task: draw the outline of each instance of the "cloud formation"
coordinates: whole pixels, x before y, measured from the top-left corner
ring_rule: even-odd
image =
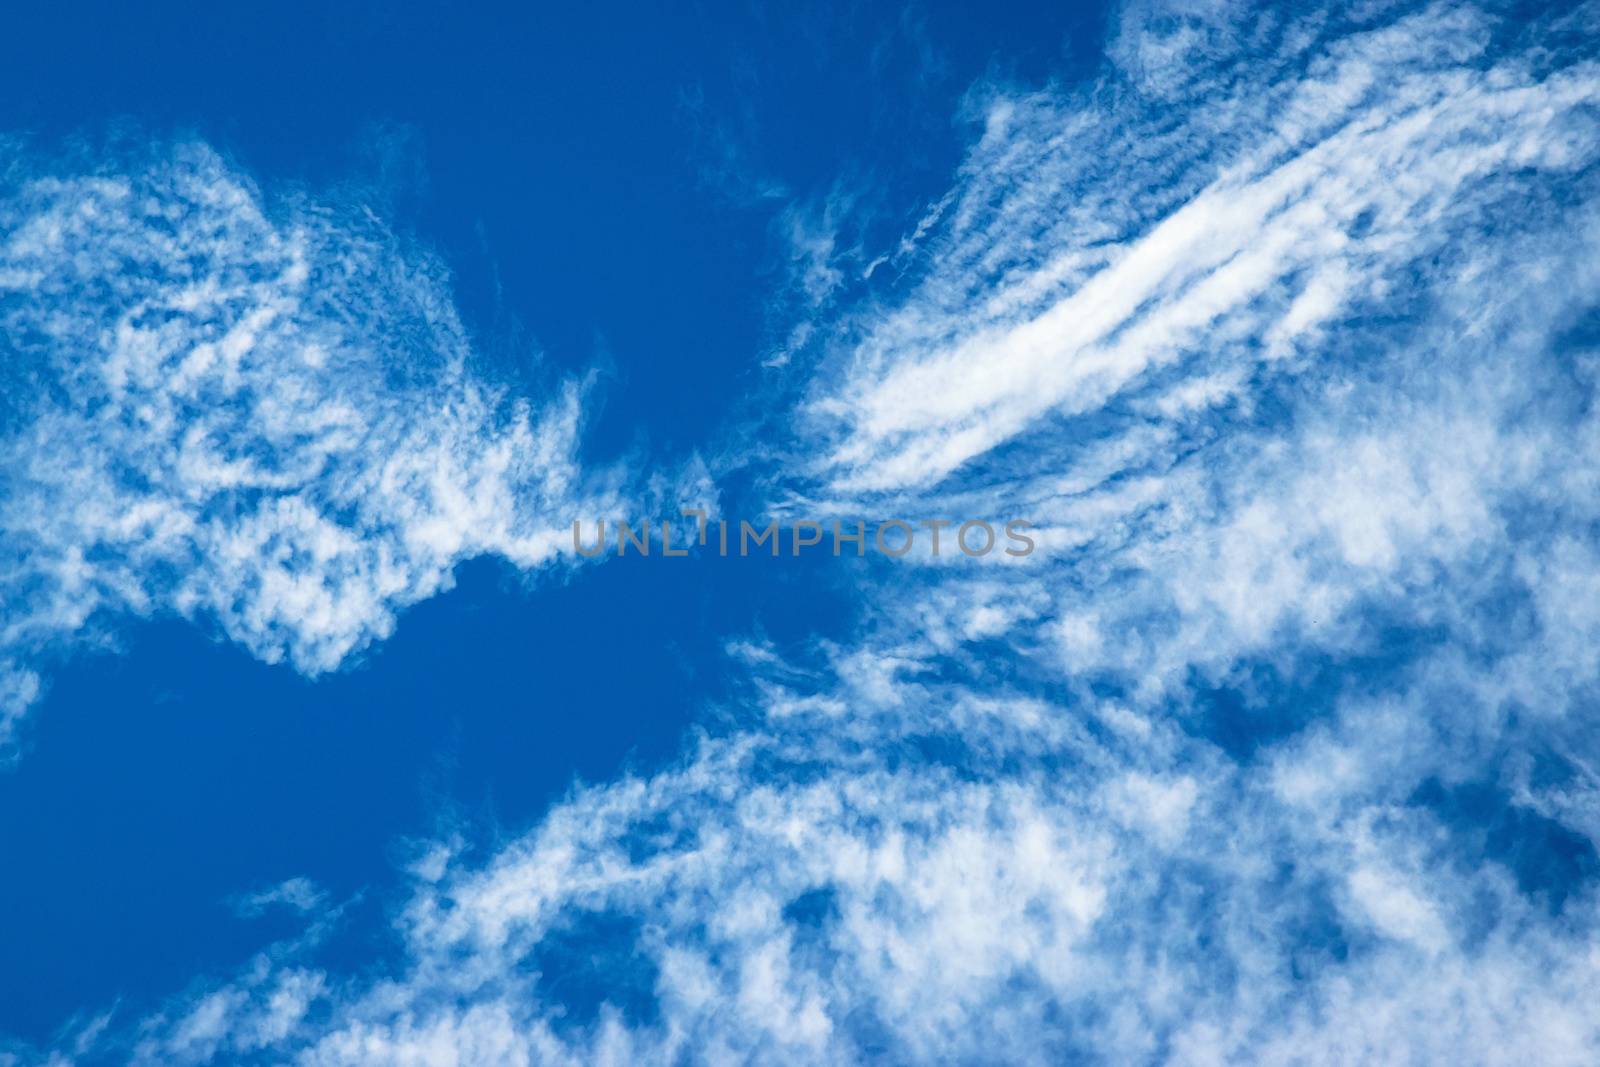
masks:
[[[1127,7],[1101,77],[1084,87],[984,93],[983,127],[953,188],[891,259],[906,283],[843,314],[791,427],[794,453],[819,457],[773,491],[853,514],[1028,514],[1044,527],[1027,562],[887,561],[861,589],[869,620],[847,645],[791,649],[736,642],[729,654],[748,677],[747,703],[670,767],[575,791],[526,834],[483,859],[445,841],[417,857],[397,928],[405,962],[375,977],[319,968],[313,945],[284,946],[143,1021],[94,1029],[91,1042],[145,1062],[456,1063],[1593,1063],[1598,1055],[1600,740],[1591,723],[1600,665],[1600,446],[1594,412],[1600,83],[1593,7],[1562,8],[1519,26],[1484,8],[1377,5],[1351,13]]]
[[[39,657],[103,638],[119,616],[175,615],[202,622],[267,662],[286,660],[308,675],[326,671],[394,627],[396,611],[449,585],[452,566],[470,556],[495,553],[524,568],[554,557],[574,501],[605,493],[600,481],[583,477],[576,458],[581,388],[572,382],[537,404],[513,395],[476,369],[442,265],[401,238],[361,203],[319,202],[299,193],[268,198],[212,150],[192,144],[45,173],[26,155],[12,157],[0,197],[0,344],[8,378],[0,451],[0,738],[40,691]]]
[[[1370,337],[1380,351],[1406,345],[1405,331],[1350,330],[1363,316],[1426,300],[1432,283],[1449,283],[1469,242],[1495,212],[1511,210],[1510,226],[1547,226],[1560,207],[1541,195],[1586,173],[1594,159],[1594,63],[1588,56],[1496,51],[1496,22],[1485,13],[1453,4],[1405,14],[1377,4],[1352,23],[1329,12],[1285,27],[1270,11],[1244,15],[1235,43],[1266,42],[1210,61],[1187,45],[1153,61],[1148,36],[1135,24],[1113,50],[1142,57],[1081,89],[992,95],[977,105],[983,129],[952,196],[940,208],[942,227],[915,248],[925,268],[906,299],[851,321],[838,371],[820,379],[810,409],[833,440],[819,471],[837,490],[878,491],[929,486],[1047,421],[1088,420],[1125,406],[1149,409],[1169,424],[1200,418],[1249,395],[1268,377],[1299,371],[1355,336]]]

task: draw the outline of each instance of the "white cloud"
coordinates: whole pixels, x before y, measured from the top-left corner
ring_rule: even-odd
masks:
[[[1524,189],[1538,171],[1572,173],[1594,161],[1599,141],[1587,112],[1600,92],[1600,70],[1585,61],[1545,70],[1520,52],[1487,62],[1488,19],[1465,8],[1432,8],[1385,25],[1358,28],[1316,56],[1287,41],[1280,50],[1202,70],[1184,92],[1186,122],[1174,128],[1167,110],[1119,89],[1115,76],[1090,90],[1000,98],[989,105],[985,133],[968,158],[952,225],[929,254],[934,265],[907,301],[855,323],[838,375],[824,376],[811,403],[820,428],[830,428],[832,446],[819,473],[837,491],[878,491],[930,486],[1044,420],[1081,417],[1132,393],[1159,393],[1162,377],[1177,371],[1182,395],[1204,380],[1213,405],[1242,390],[1245,380],[1301,364],[1318,350],[1326,327],[1401,283],[1413,285],[1444,242],[1463,235],[1499,197]]]
[[[569,383],[539,404],[514,396],[477,371],[442,268],[359,205],[317,202],[295,194],[268,199],[214,153],[190,144],[122,166],[46,175],[24,167],[0,197],[0,325],[17,394],[8,398],[15,415],[1,438],[0,587],[0,707],[8,724],[39,692],[29,661],[66,641],[92,639],[108,618],[168,613],[202,621],[268,662],[287,659],[307,674],[325,671],[394,627],[396,611],[449,585],[457,561],[489,552],[533,568],[557,555],[578,503],[605,499],[604,486],[587,482],[576,461],[580,387]]]

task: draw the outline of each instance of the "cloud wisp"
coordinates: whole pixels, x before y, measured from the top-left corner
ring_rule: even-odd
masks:
[[[1594,160],[1595,60],[1580,49],[1553,54],[1534,48],[1499,50],[1496,21],[1459,4],[1403,13],[1374,4],[1359,23],[1329,13],[1284,26],[1273,12],[1245,15],[1243,25],[1205,28],[1262,44],[1203,59],[1182,47],[1158,61],[1143,21],[1128,19],[1106,75],[1080,89],[979,95],[973,104],[983,128],[954,191],[939,207],[939,226],[913,246],[912,291],[893,306],[864,312],[847,321],[839,356],[815,384],[810,409],[827,441],[818,474],[835,491],[868,492],[930,487],[1043,428],[1081,442],[1105,436],[1095,417],[1119,410],[1173,432],[1245,400],[1268,379],[1326,361],[1330,348],[1362,341],[1370,362],[1412,345],[1409,336],[1370,320],[1409,300],[1419,307],[1473,266],[1465,251],[1497,213],[1512,226],[1547,227],[1569,207],[1544,195],[1587,174]],[[1544,302],[1562,311],[1560,293]]]
[[[0,334],[7,376],[0,453],[0,732],[7,732],[40,690],[40,658],[109,637],[119,617],[175,615],[201,622],[265,661],[285,660],[308,675],[326,671],[394,627],[396,611],[447,586],[457,561],[492,552],[528,569],[549,562],[564,545],[561,530],[579,500],[596,509],[612,496],[603,478],[582,473],[577,458],[581,385],[571,382],[538,403],[518,398],[479,372],[441,264],[400,237],[360,203],[319,202],[298,193],[269,199],[211,149],[191,144],[48,174],[14,156],[0,197]]]

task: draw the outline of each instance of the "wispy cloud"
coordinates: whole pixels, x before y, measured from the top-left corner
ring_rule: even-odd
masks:
[[[136,159],[101,160],[48,173],[30,157],[12,160],[0,207],[0,333],[10,384],[0,453],[0,723],[8,727],[38,693],[37,658],[102,635],[118,616],[180,615],[213,627],[267,662],[285,659],[307,674],[325,671],[394,626],[396,611],[447,586],[455,562],[490,552],[528,568],[555,557],[575,501],[609,492],[600,478],[585,479],[576,459],[582,385],[570,382],[537,403],[512,395],[477,370],[442,267],[358,203],[322,202],[296,193],[269,198],[204,146],[183,145]]]
[[[1449,283],[1462,265],[1453,253],[1480,234],[1486,214],[1517,204],[1511,225],[1550,224],[1555,211],[1535,190],[1580,175],[1593,162],[1596,68],[1586,53],[1496,52],[1491,18],[1453,5],[1396,17],[1380,7],[1330,41],[1332,16],[1282,28],[1274,14],[1254,15],[1232,33],[1269,42],[1213,62],[1182,47],[1163,61],[1184,75],[1154,100],[1117,67],[1088,88],[993,96],[975,105],[983,124],[944,226],[925,247],[926,274],[899,304],[851,320],[837,370],[819,379],[812,407],[823,429],[836,428],[819,474],[837,489],[872,491],[929,486],[1048,421],[1058,426],[1114,406],[1141,405],[1174,421],[1225,405],[1258,379],[1326,358],[1326,332],[1333,327],[1374,344],[1373,358],[1407,341],[1396,331],[1344,329],[1405,293]]]

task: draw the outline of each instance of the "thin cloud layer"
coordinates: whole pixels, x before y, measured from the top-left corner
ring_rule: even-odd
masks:
[[[834,491],[888,491],[928,487],[1046,422],[1095,438],[1094,415],[1132,405],[1179,424],[1225,409],[1273,375],[1291,373],[1358,336],[1374,346],[1369,359],[1410,343],[1402,331],[1349,328],[1455,279],[1457,246],[1475,240],[1495,213],[1513,209],[1511,225],[1550,221],[1557,208],[1540,193],[1586,173],[1594,159],[1595,63],[1584,51],[1497,50],[1497,23],[1484,12],[1452,5],[1407,14],[1376,4],[1352,22],[1330,13],[1286,25],[1271,11],[1249,16],[1231,31],[1247,47],[1210,63],[1184,46],[1161,58],[1161,92],[1147,93],[1153,46],[1135,26],[1116,52],[1143,55],[1137,77],[1118,67],[1082,90],[994,96],[978,104],[983,128],[956,189],[939,208],[942,224],[913,254],[925,268],[902,304],[852,320],[837,372],[824,374],[809,408],[832,441],[817,472]]]
[[[13,158],[0,202],[0,324],[8,394],[0,431],[0,731],[7,730],[39,691],[38,657],[105,636],[118,616],[175,615],[200,621],[268,662],[286,660],[308,675],[328,670],[394,627],[396,611],[447,586],[455,563],[492,552],[526,568],[553,558],[575,501],[589,494],[575,456],[580,390],[572,384],[538,405],[515,397],[478,375],[441,266],[397,237],[367,208],[286,196],[270,203],[247,180],[204,146],[185,145],[120,165],[42,175]]]
[[[399,919],[408,964],[374,986],[306,968],[296,948],[265,956],[241,977],[141,1024],[134,1061],[168,1063],[288,1055],[303,1063],[1053,1062],[1496,1062],[1585,1063],[1600,1040],[1589,1007],[1598,974],[1587,935],[1597,920],[1592,893],[1573,893],[1557,906],[1520,886],[1517,857],[1473,850],[1445,812],[1406,801],[1428,752],[1444,762],[1453,730],[1421,709],[1349,701],[1325,728],[1244,766],[1170,714],[1146,714],[1120,701],[1053,703],[1008,687],[980,686],[931,650],[902,647],[886,673],[882,647],[834,660],[820,676],[751,650],[767,698],[749,731],[706,743],[678,769],[581,792],[484,865],[455,859],[447,846],[416,861],[417,891]],[[1528,816],[1518,829],[1536,835],[1542,821]]]

